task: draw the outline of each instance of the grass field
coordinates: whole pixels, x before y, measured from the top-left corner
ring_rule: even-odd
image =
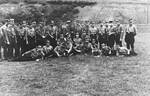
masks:
[[[50,59],[38,62],[33,61],[31,62],[9,62],[5,61],[0,63],[0,96],[150,96],[150,38],[150,33],[138,33],[136,40],[136,51],[138,52],[138,56],[134,57],[100,57],[98,58],[90,56],[75,56],[68,58],[62,58]]]

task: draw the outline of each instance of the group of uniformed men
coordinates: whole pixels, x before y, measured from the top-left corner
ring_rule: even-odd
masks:
[[[47,24],[44,22],[33,22],[30,24],[25,21],[22,22],[22,24],[16,24],[14,19],[9,19],[11,20],[6,20],[2,23],[0,25],[0,46],[3,50],[3,52],[0,48],[2,55],[1,53],[1,58],[5,60],[30,60],[40,58],[44,58],[50,56],[56,57],[65,56],[70,56],[74,54],[83,54],[87,55],[90,54],[95,56],[104,55],[117,55],[121,54],[122,51],[123,54],[132,55],[136,55],[134,48],[135,36],[137,31],[136,27],[133,23],[132,19],[129,20],[129,24],[125,27],[123,27],[119,20],[116,20],[103,23],[97,23],[86,21],[83,22],[79,21],[72,21],[62,22],[58,24],[56,24],[53,20],[52,22]],[[128,46],[126,48],[122,46],[123,37],[125,37],[126,46]]]

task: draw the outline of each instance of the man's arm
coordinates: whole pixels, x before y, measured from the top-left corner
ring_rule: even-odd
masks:
[[[10,43],[6,29],[2,28],[2,31],[4,35],[4,38],[7,44],[11,44]]]
[[[58,55],[56,56],[60,56],[60,55],[57,50],[58,50],[58,45],[54,50],[54,52]]]
[[[68,53],[70,53],[73,47],[73,45],[70,41],[69,46],[71,47],[69,48]]]
[[[23,57],[25,54],[28,54],[34,51],[36,49],[31,49],[33,50],[30,50],[22,54]]]
[[[138,34],[137,33],[137,28],[134,24],[134,35]]]

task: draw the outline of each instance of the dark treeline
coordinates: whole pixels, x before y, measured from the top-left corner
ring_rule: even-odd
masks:
[[[97,3],[93,2],[89,3],[91,2],[80,1],[68,1],[70,2],[64,1],[53,1],[55,0],[45,2],[41,2],[37,0],[36,1],[34,0],[21,0],[23,1],[21,5],[20,3],[20,10],[22,7],[22,10],[16,14],[12,13],[9,13],[6,17],[7,19],[14,18],[16,21],[16,23],[20,23],[23,20],[25,20],[29,22],[37,21],[35,22],[46,21],[48,24],[49,22],[49,21],[53,20],[57,22],[63,21],[63,22],[68,20],[72,20],[77,17],[75,15],[79,13],[79,10],[75,7],[80,7],[91,6]],[[12,0],[11,2],[12,4],[12,2],[17,3],[17,0]],[[35,6],[36,4],[40,5],[40,7]],[[9,0],[5,0],[7,1],[3,1],[5,2],[9,2]],[[4,0],[0,1],[1,2]],[[25,10],[27,11],[24,11]]]

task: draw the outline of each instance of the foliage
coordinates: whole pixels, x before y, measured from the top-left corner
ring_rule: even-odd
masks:
[[[49,22],[49,21],[53,20],[58,21],[62,21],[73,20],[75,18],[75,14],[78,14],[79,12],[79,10],[75,8],[79,6],[83,7],[83,4],[82,6],[80,5],[75,4],[71,3],[73,4],[68,5],[70,4],[63,4],[61,5],[57,4],[59,5],[51,4],[24,4],[22,5],[17,9],[21,10],[16,13],[18,14],[11,13],[10,12],[6,18],[13,18],[17,21],[16,22],[20,23],[24,20],[31,22],[34,21],[38,22],[43,21],[47,21],[48,24]],[[86,6],[85,4],[84,6]]]

